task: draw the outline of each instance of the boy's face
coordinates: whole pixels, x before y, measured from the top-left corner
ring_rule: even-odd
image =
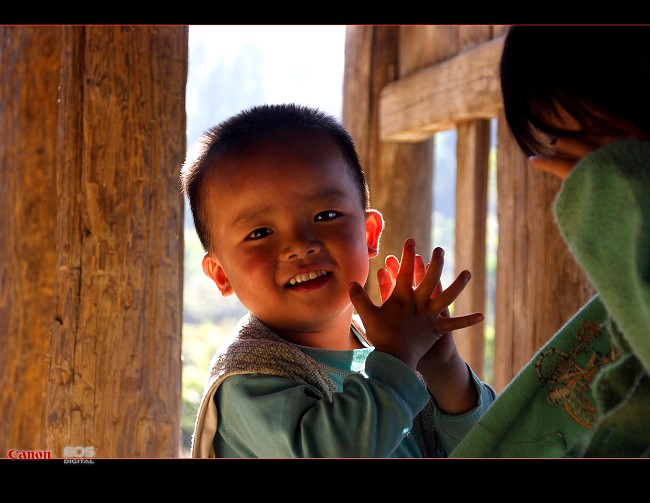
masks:
[[[351,281],[366,284],[369,268],[369,259],[377,254],[378,243],[383,224],[382,216],[374,210],[365,211],[351,172],[335,144],[325,136],[298,136],[294,134],[266,143],[245,157],[234,156],[221,162],[208,187],[209,210],[213,216],[211,230],[215,249],[202,260],[205,273],[214,280],[223,295],[236,294],[243,305],[259,318],[280,333],[299,332],[318,332],[334,326],[348,326],[353,308],[349,299],[348,286]]]

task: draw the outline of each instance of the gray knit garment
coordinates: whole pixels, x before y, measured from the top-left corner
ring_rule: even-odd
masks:
[[[318,362],[292,344],[284,340],[252,314],[248,313],[239,322],[234,332],[234,336],[212,358],[203,396],[198,410],[192,442],[192,457],[216,457],[211,443],[217,428],[217,414],[214,395],[219,384],[229,375],[240,374],[270,374],[306,383],[318,389],[330,403],[337,390],[333,382]],[[417,417],[423,433],[422,449],[425,456],[435,456],[436,435],[433,426],[433,405],[431,399]],[[359,319],[354,317],[352,323],[355,329],[365,338],[365,331]],[[424,384],[422,377],[418,375]]]

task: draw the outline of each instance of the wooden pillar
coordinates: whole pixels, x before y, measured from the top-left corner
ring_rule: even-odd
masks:
[[[472,272],[472,279],[454,304],[454,314],[465,314],[473,312],[485,312],[486,308],[486,248],[486,225],[488,165],[490,142],[490,128],[488,119],[454,121],[457,135],[456,156],[455,232],[453,256],[454,277],[466,268]],[[403,50],[410,53],[425,54],[417,68],[421,68],[451,59],[464,51],[490,40],[494,36],[490,25],[470,26],[433,26],[404,28],[404,42],[409,45]],[[454,336],[459,353],[480,377],[484,379],[485,322],[456,332]],[[468,77],[457,76],[452,82],[464,82]],[[450,86],[451,82],[441,82],[441,87]]]
[[[532,169],[508,130],[504,115],[500,113],[498,121],[497,185],[498,189],[499,239],[497,266],[494,384],[497,391],[501,391],[538,350],[594,293],[587,279],[570,254],[554,222],[552,208],[561,181],[552,175]]]
[[[45,450],[44,429],[44,399],[49,360],[51,322],[57,246],[57,202],[55,169],[56,161],[57,86],[59,81],[61,32],[59,27],[0,26],[0,155],[0,370],[0,457],[5,457],[9,449],[28,450]]]
[[[474,312],[486,312],[486,239],[487,217],[488,176],[490,141],[490,120],[476,120],[457,123],[457,152],[455,240],[454,249],[456,275],[466,268],[472,272],[471,281],[454,303],[454,314],[462,315]],[[485,331],[485,322],[455,332],[454,336],[458,351],[479,377],[484,378]]]
[[[2,76],[0,98],[2,105],[0,188],[0,257],[0,363],[3,369],[0,379],[0,453],[9,449],[49,451],[52,457],[63,457],[65,447],[91,447],[95,457],[175,457],[180,447],[183,244],[183,202],[177,179],[185,151],[185,96],[188,28],[183,26],[20,26],[0,28]]]
[[[66,446],[92,446],[97,457],[177,457],[180,443],[182,289],[183,267],[183,203],[177,179],[185,150],[185,97],[188,27],[178,26],[96,26],[64,28],[61,106],[59,124],[59,169],[57,173],[57,193],[59,204],[59,244],[57,256],[57,277],[52,336],[52,353],[46,408],[47,446],[58,453]]]
[[[383,266],[386,255],[392,254],[400,257],[404,241],[408,238],[415,238],[418,252],[430,256],[432,192],[432,172],[430,168],[433,156],[433,140],[413,143],[381,142],[379,131],[379,99],[382,87],[399,77],[399,26],[348,26],[346,33],[345,71],[343,103],[343,122],[354,137],[362,163],[369,180],[372,207],[383,213],[386,223],[380,244],[379,255],[371,261],[367,290],[374,302],[379,304],[379,291],[376,278],[376,271]]]

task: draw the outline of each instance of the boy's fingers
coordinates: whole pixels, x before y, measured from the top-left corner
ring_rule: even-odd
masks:
[[[425,275],[426,270],[423,259],[420,255],[416,254],[415,260],[414,275],[414,286],[418,286],[421,282]]]
[[[359,283],[354,282],[349,284],[349,294],[351,302],[359,315],[362,319],[376,308],[363,288]]]
[[[433,312],[438,312],[452,304],[468,284],[471,278],[471,273],[467,270],[463,270],[456,278],[447,289],[443,290],[438,294],[433,296],[430,300],[429,307]],[[437,285],[434,290],[438,289]]]
[[[415,292],[417,303],[426,305],[439,282],[444,264],[444,250],[437,246],[432,253],[431,261],[424,275]]]
[[[440,294],[443,290],[442,284],[443,283],[439,282],[438,283],[434,289],[433,294],[435,296]]]
[[[393,255],[388,255],[385,260],[385,264],[386,268],[391,275],[392,278],[395,279],[399,271],[400,264],[398,258]]]
[[[485,316],[481,313],[471,313],[471,314],[455,317],[440,317],[437,323],[436,330],[439,334],[455,331],[475,325],[483,321]]]
[[[392,292],[393,286],[393,280],[390,273],[387,269],[379,269],[377,272],[377,278],[380,291],[381,301],[383,304]]]
[[[407,239],[404,244],[401,261],[396,283],[395,290],[404,293],[412,291],[413,285],[413,280],[415,256],[415,241],[412,239]]]

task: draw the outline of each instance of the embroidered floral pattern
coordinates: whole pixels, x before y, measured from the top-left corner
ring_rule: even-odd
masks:
[[[600,331],[600,324],[593,322],[583,321],[577,331],[573,347],[569,352],[556,348],[548,348],[541,353],[536,362],[536,371],[539,381],[551,386],[548,396],[549,403],[556,405],[562,405],[573,419],[584,427],[591,429],[594,425],[597,411],[589,393],[592,381],[601,368],[616,360],[618,356],[615,348],[610,341],[608,353],[603,356],[597,353],[591,348]]]

